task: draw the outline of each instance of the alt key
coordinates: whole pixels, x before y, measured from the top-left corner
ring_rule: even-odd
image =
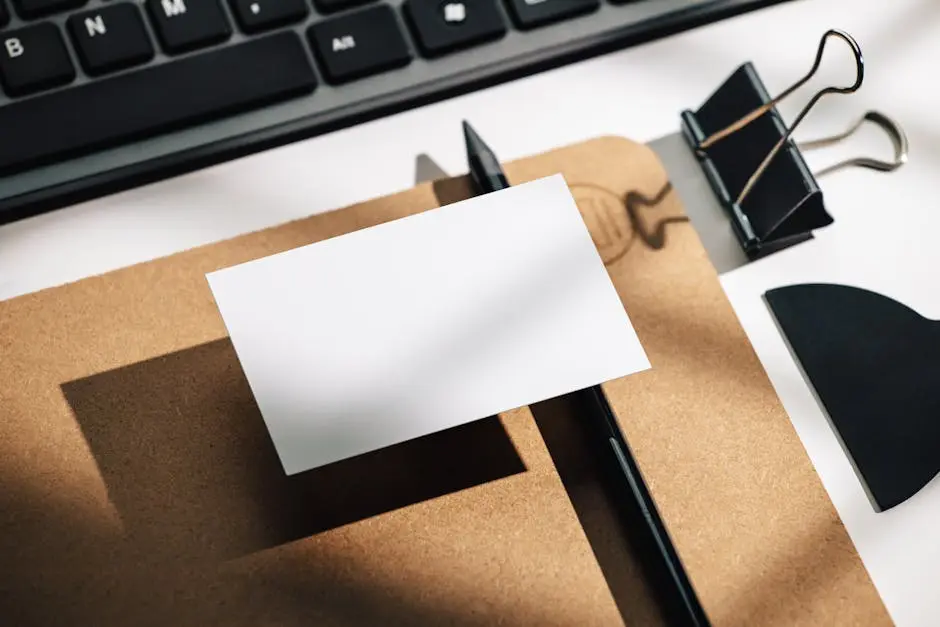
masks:
[[[380,72],[407,65],[412,58],[394,10],[389,5],[378,5],[317,23],[308,30],[308,37],[311,45],[324,68],[327,80],[332,83],[342,83]]]

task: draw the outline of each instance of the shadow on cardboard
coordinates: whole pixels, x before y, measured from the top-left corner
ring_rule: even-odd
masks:
[[[68,383],[62,387],[103,476],[111,500],[120,515],[129,540],[186,558],[230,559],[524,471],[524,465],[498,417],[487,418],[288,477],[284,472],[230,341],[226,338]]]

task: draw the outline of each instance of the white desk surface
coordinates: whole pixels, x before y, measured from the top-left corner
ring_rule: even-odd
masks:
[[[426,153],[450,173],[466,172],[460,122],[467,117],[503,159],[512,159],[598,135],[617,134],[645,142],[676,131],[680,109],[698,106],[741,61],[752,60],[771,92],[781,89],[807,71],[822,32],[836,26],[856,36],[866,57],[866,83],[856,95],[825,97],[796,136],[806,138],[843,129],[868,108],[880,109],[901,121],[911,141],[910,163],[892,175],[848,169],[820,180],[835,223],[807,244],[722,275],[723,284],[895,622],[903,627],[940,625],[940,478],[908,502],[886,513],[875,514],[847,460],[773,324],[761,297],[767,288],[801,281],[837,281],[881,291],[934,318],[940,317],[940,245],[940,209],[940,125],[937,62],[940,58],[940,4],[933,0],[798,0],[666,39],[141,188],[0,228],[0,298],[7,298],[412,186],[416,155]],[[780,109],[791,117],[814,89],[829,80],[850,81],[846,50],[834,42],[821,75]],[[812,165],[865,150],[889,157],[890,144],[874,132],[866,132],[836,149],[810,156]]]

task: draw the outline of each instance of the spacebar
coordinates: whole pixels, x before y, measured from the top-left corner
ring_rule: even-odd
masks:
[[[0,128],[4,131],[0,145],[0,173],[9,173],[68,158],[243,111],[312,91],[316,86],[316,79],[300,38],[293,31],[279,34],[197,55],[23,101],[0,108]]]

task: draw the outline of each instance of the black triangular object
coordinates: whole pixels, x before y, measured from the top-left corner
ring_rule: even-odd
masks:
[[[880,510],[887,510],[913,496],[940,472],[940,324],[885,296],[858,288],[828,284],[802,284],[767,291],[766,300],[869,490]]]

